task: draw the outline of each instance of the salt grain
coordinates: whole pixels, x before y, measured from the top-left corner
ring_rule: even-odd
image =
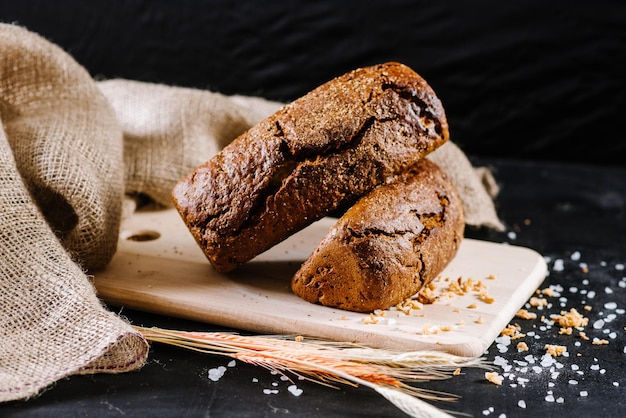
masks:
[[[600,319],[593,323],[593,328],[596,329],[601,329],[603,328],[605,324],[604,320]]]
[[[226,370],[226,367],[222,366],[217,367],[219,368],[213,368],[209,370],[208,374],[208,378],[213,381],[218,381],[224,374]]]
[[[617,308],[617,303],[615,302],[608,302],[604,304],[604,307],[605,309],[614,310]]]
[[[578,394],[582,397],[586,397],[588,396],[588,392],[586,391],[582,391]]]
[[[303,390],[299,388],[295,385],[291,385],[288,387],[288,391],[293,395],[296,396],[300,396],[303,392]]]
[[[524,400],[520,400],[519,402],[518,400],[518,406],[521,408],[525,409],[526,407],[526,402]]]
[[[554,261],[553,270],[556,271],[563,271],[564,269],[564,264],[562,259],[557,259]]]

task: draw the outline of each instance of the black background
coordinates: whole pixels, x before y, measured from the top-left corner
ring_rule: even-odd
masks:
[[[623,165],[626,159],[623,122],[626,117],[626,3],[617,0],[583,1],[529,1],[505,2],[496,0],[460,1],[385,0],[381,1],[335,0],[308,1],[234,0],[54,0],[0,0],[0,21],[18,23],[48,38],[68,51],[97,78],[123,78],[208,89],[229,94],[257,95],[280,101],[291,101],[331,78],[357,67],[393,60],[409,65],[431,84],[445,105],[451,129],[451,138],[470,155]]]

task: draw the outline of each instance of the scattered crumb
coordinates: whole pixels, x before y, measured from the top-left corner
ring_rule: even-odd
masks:
[[[529,312],[528,310],[524,309],[520,309],[516,314],[515,316],[522,319],[532,320],[537,318],[537,314]]]
[[[485,372],[485,379],[488,381],[497,385],[502,385],[503,379],[503,377],[496,372]]]
[[[518,351],[528,351],[529,349],[528,345],[525,342],[521,341],[522,342],[518,342],[517,347]]]
[[[495,302],[495,297],[494,299],[491,295],[490,297],[486,292],[480,292],[478,296],[484,302],[488,304],[491,304]]]
[[[509,324],[506,328],[501,331],[501,335],[504,335],[509,336],[512,340],[521,338],[525,336],[525,334],[521,333],[521,327],[517,324]]]
[[[367,324],[377,324],[379,320],[375,317],[373,313],[371,313],[366,317],[365,316],[362,320],[362,323]]]
[[[560,356],[564,354],[567,350],[568,349],[564,346],[558,345],[547,344],[545,345],[546,353],[549,354],[554,357]]]
[[[585,327],[588,323],[588,319],[580,314],[575,308],[571,308],[569,312],[565,311],[561,311],[561,315],[555,315],[552,319],[562,327]]]
[[[572,333],[572,327],[562,327],[561,329],[560,327],[559,334],[562,335],[571,335]]]

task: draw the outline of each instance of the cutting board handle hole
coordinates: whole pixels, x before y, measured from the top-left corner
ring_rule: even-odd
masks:
[[[158,239],[162,235],[158,232],[153,230],[149,230],[145,230],[129,231],[125,231],[120,234],[124,240],[140,242],[151,241]]]

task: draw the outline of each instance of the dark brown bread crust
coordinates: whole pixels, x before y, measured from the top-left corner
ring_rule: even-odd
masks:
[[[351,311],[370,312],[379,309],[386,309],[417,293],[423,286],[431,282],[448,264],[456,254],[464,235],[464,219],[461,202],[453,186],[441,169],[429,160],[423,159],[393,182],[378,187],[362,198],[344,214],[303,265],[292,279],[292,289],[295,294],[308,301]]]
[[[173,201],[190,231],[215,268],[222,272],[230,271],[315,221],[341,207],[346,207],[376,186],[386,182],[444,143],[448,138],[448,127],[443,107],[434,92],[421,77],[408,67],[397,63],[386,63],[349,72],[322,85],[256,125],[236,139],[213,158],[196,169],[173,189]]]

